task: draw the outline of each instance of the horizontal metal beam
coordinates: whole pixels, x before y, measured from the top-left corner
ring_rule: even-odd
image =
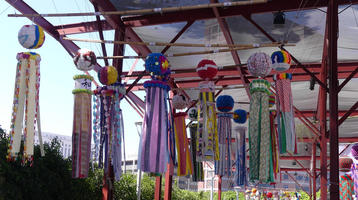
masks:
[[[98,26],[96,21],[91,21],[89,22],[83,22],[79,23],[67,24],[55,26],[54,27],[60,35],[68,35],[85,33],[96,32],[98,31]],[[114,30],[114,28],[105,20],[101,20],[100,22],[103,29],[103,31]]]

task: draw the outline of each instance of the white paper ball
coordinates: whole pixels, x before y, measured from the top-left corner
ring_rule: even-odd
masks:
[[[42,27],[41,27],[37,25],[25,25],[19,30],[18,35],[18,40],[19,42],[24,48],[29,49],[35,49],[40,48],[43,44],[45,40],[45,35],[43,30]]]
[[[79,49],[76,55],[73,60],[78,70],[84,71],[88,71],[93,69],[96,64],[96,57],[93,51],[86,49]]]
[[[187,98],[186,99],[185,95],[181,94],[178,95],[177,93],[175,96],[174,94],[172,101],[172,105],[174,109],[183,109],[187,107],[188,103]]]
[[[264,77],[270,74],[270,73],[272,69],[272,64],[271,57],[264,53],[260,52],[259,53],[255,53],[249,57],[249,58],[247,62],[248,71],[249,71],[251,75],[258,77]]]

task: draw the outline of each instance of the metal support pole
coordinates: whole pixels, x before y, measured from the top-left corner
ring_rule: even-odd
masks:
[[[174,166],[173,168],[173,163],[171,162],[167,164],[167,171],[165,175],[165,187],[164,196],[164,200],[171,200],[172,186],[172,178],[173,170]]]
[[[137,200],[140,200],[141,198],[141,179],[142,173],[141,169],[138,169],[137,174],[137,184],[136,188],[137,194]]]
[[[320,180],[321,194],[321,198],[322,200],[326,200],[327,198],[327,142],[327,137],[326,133],[327,129],[327,93],[325,89],[321,86],[320,85],[319,94],[319,98],[317,103],[318,105],[319,120],[320,128],[320,145],[321,149],[320,154],[321,159],[320,160],[320,170],[321,176]],[[322,84],[327,85],[327,62],[328,34],[328,27],[326,22],[325,34],[323,48],[322,62],[320,76],[320,80],[324,83]],[[328,23],[328,14],[327,12],[326,20]]]
[[[312,145],[313,145],[312,148],[312,157],[313,155],[312,163],[313,161],[312,166],[312,176],[313,174],[312,183],[312,199],[315,200],[316,200],[316,189],[317,191],[316,184],[316,178],[317,180],[316,173],[316,154],[317,144],[315,140]]]
[[[162,176],[160,175],[161,176],[156,176],[155,187],[155,193],[154,197],[155,195],[155,200],[161,200],[161,188]]]
[[[339,133],[338,126],[338,86],[337,59],[337,50],[338,28],[338,7],[337,0],[330,0],[328,4],[328,15],[329,13],[328,22],[328,37],[329,41],[328,48],[328,54],[329,84],[329,117],[330,130],[329,128],[330,151],[330,199],[339,199],[339,184],[338,159],[339,155],[338,150],[338,137]]]
[[[217,176],[219,177],[218,182],[218,200],[221,200],[222,188],[222,176]]]
[[[212,176],[211,181],[211,189],[210,196],[210,200],[213,200],[213,196],[214,184],[214,177],[216,176]]]

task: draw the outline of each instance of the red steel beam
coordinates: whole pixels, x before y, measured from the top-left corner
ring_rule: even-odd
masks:
[[[329,0],[327,12],[328,16],[328,50],[329,88],[329,129],[330,151],[330,182],[329,187],[330,195],[330,199],[339,199],[339,174],[338,169],[339,155],[338,150],[339,146],[338,141],[339,134],[338,123],[338,88],[339,84],[338,80],[337,57],[337,51],[338,29],[338,5],[337,0]]]
[[[100,20],[100,22],[94,21],[77,23],[60,25],[54,26],[55,30],[57,30],[61,36],[75,34],[88,33],[93,32],[97,32],[98,30],[97,22],[98,23],[100,23],[103,29],[103,31],[112,30],[113,30],[113,27],[105,20]]]
[[[170,42],[171,43],[175,43],[181,36],[195,21],[191,20],[192,21],[188,21],[187,23],[177,34]],[[167,45],[169,46],[165,46],[163,50],[161,52],[163,55],[166,51],[167,53],[167,50],[172,46]]]
[[[301,168],[306,169],[301,162],[296,159],[293,155],[292,153],[288,152],[288,153],[292,158],[293,156],[293,160],[295,160],[297,164],[299,164]],[[313,177],[309,170],[307,170],[309,169],[305,170],[308,175],[312,178],[313,178]]]
[[[161,190],[162,176],[160,175],[161,176],[156,176],[155,181],[155,192],[154,199],[157,200],[161,200]]]
[[[342,124],[349,116],[353,114],[353,112],[355,112],[358,107],[358,101],[342,116],[338,121],[338,126]],[[339,113],[337,110],[338,114],[339,116]]]
[[[233,16],[255,14],[257,13],[274,12],[279,10],[284,11],[291,11],[307,9],[312,9],[327,6],[327,1],[325,0],[307,1],[302,4],[302,0],[290,0],[289,4],[286,0],[276,0],[272,1],[268,1],[267,3],[250,5],[234,6],[218,8],[221,17],[229,17]],[[160,13],[144,15],[129,17],[123,17],[123,20],[126,25],[132,27],[145,26],[149,26],[153,25],[173,23],[186,21],[193,20],[199,20],[212,19],[217,17],[211,12],[213,11],[209,8],[204,9],[199,9],[194,12],[192,10],[186,11],[179,11],[167,13]],[[340,0],[338,5],[351,4],[357,4],[358,2],[357,0]]]
[[[216,7],[212,8],[212,9],[220,27],[220,31],[221,30],[228,45],[233,45],[234,43],[227,23],[225,19],[220,16],[219,9]],[[241,66],[238,66],[237,68],[240,78],[240,79],[245,87],[246,92],[249,98],[250,98],[249,85],[250,81],[246,78],[245,74]],[[231,53],[232,56],[235,64],[237,65],[241,65],[241,61],[238,54],[236,50],[231,51]],[[211,3],[216,3],[219,1],[215,0],[210,0]]]
[[[97,15],[96,18],[97,26],[100,40],[104,40],[103,29],[102,30],[102,25],[100,21],[100,16]],[[101,43],[102,52],[104,57],[107,57],[107,53],[105,43]],[[93,3],[93,7],[94,5],[95,12],[98,12],[99,11],[96,3],[94,1]],[[107,67],[109,64],[108,59],[104,59],[104,62]]]
[[[119,41],[121,41],[125,40],[125,28],[121,26],[118,27],[120,28],[115,29],[114,38],[114,40]],[[113,49],[113,56],[125,55],[125,45],[121,44],[114,44]],[[112,60],[112,65],[116,68],[118,72],[121,72],[123,71],[123,59],[116,59]],[[118,80],[121,80],[121,76],[120,75],[123,73],[119,73],[121,74],[118,76]]]
[[[358,73],[358,67],[353,71],[352,72],[339,86],[338,91],[339,93],[345,85]]]

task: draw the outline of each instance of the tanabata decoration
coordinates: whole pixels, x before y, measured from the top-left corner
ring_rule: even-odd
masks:
[[[152,53],[147,56],[145,63],[145,70],[151,73],[152,80],[147,81],[143,84],[146,91],[146,106],[140,147],[139,154],[139,161],[138,165],[141,170],[145,172],[160,173],[164,173],[166,169],[167,163],[174,160],[172,152],[170,151],[168,147],[173,141],[172,135],[169,131],[168,108],[167,106],[168,102],[168,92],[170,88],[167,83],[170,73],[170,67],[167,58],[163,55],[159,53]],[[170,139],[172,142],[167,143]],[[168,131],[169,133],[169,139],[168,137]]]
[[[259,53],[255,53],[248,58],[247,64],[248,70],[251,75],[258,77],[264,77],[270,74],[270,73],[272,69],[272,65],[271,58],[266,54],[261,52]]]
[[[352,177],[348,174],[343,174],[345,175],[340,175],[339,182],[339,192],[340,200],[353,200],[354,189]]]
[[[247,120],[247,113],[246,111],[241,109],[238,109],[234,111],[233,118],[234,122],[241,124],[244,124]]]
[[[40,122],[39,103],[40,70],[40,55],[32,52],[26,52],[22,53],[18,53],[17,58],[18,62],[16,70],[16,75],[11,123],[10,130],[10,139],[7,158],[9,161],[17,158],[20,151],[22,133],[23,133],[24,149],[22,159],[23,164],[30,162],[30,165],[32,165],[34,150],[34,146],[35,124],[37,123],[38,134],[40,142],[41,153],[42,157],[44,154],[42,142]]]
[[[74,75],[75,84],[75,88],[72,92],[74,95],[74,112],[73,121],[72,144],[72,178],[86,178],[88,175],[89,166],[91,151],[91,139],[92,129],[91,94],[92,96],[91,85],[92,77],[88,75]]]
[[[237,142],[236,157],[236,164],[235,181],[235,185],[238,186],[242,186],[247,185],[246,170],[247,170],[246,163],[246,127],[242,126],[237,126],[239,127],[235,127],[235,135],[234,139],[235,138]]]
[[[290,80],[292,79],[292,74],[286,73],[276,74],[274,75],[276,94],[276,99],[277,121],[277,126],[279,137],[280,153],[287,153],[285,152],[296,153],[297,151],[296,137],[295,128],[294,114],[293,105],[293,100],[292,95],[291,84]]]
[[[93,69],[96,64],[96,57],[94,53],[94,52],[87,49],[79,49],[73,60],[75,65],[76,66],[78,70],[85,71],[89,71]]]
[[[271,146],[270,121],[269,106],[270,84],[267,80],[258,79],[257,80],[253,80],[250,84],[251,101],[250,104],[249,127],[249,145],[250,157],[249,161],[250,173],[249,172],[250,181],[260,181],[264,183],[273,182],[273,170],[271,165],[270,158],[272,158],[272,151],[270,151]]]
[[[279,158],[278,139],[278,135],[275,122],[276,114],[277,114],[276,110],[270,110],[270,140],[271,138],[270,147],[270,174],[272,174],[271,170],[273,170],[273,172],[275,179],[279,178],[276,176],[278,175],[280,170],[279,163]],[[274,179],[272,179],[271,181],[273,184]]]
[[[197,155],[196,157],[197,161],[213,161],[219,159],[218,136],[217,131],[217,127],[215,102],[215,95],[214,97],[215,87],[214,82],[210,80],[216,75],[217,69],[213,66],[217,66],[213,61],[209,60],[202,60],[197,67],[197,72],[204,81],[200,82],[199,85],[200,90],[198,106],[198,122],[197,145]]]
[[[193,123],[189,125],[190,135],[190,147],[193,165],[192,181],[197,182],[204,181],[204,177],[203,164],[202,162],[197,162],[196,155],[197,141],[196,133],[197,135],[197,122],[193,122]],[[198,118],[194,119],[197,120],[197,119]]]
[[[215,174],[221,176],[225,176],[230,177],[233,172],[232,165],[236,159],[233,153],[236,153],[232,148],[231,140],[232,136],[231,126],[232,114],[227,113],[232,110],[234,105],[234,101],[232,97],[228,95],[220,95],[216,100],[216,108],[222,112],[218,114],[218,136],[219,150],[220,154],[219,156],[219,160],[215,161]]]
[[[358,165],[357,163],[353,163],[351,166],[351,173],[354,185],[354,194],[358,194]]]
[[[349,157],[343,157],[339,158],[339,170],[342,172],[349,172],[351,168],[352,163],[353,165],[353,160]]]
[[[289,53],[283,50],[279,51],[274,51],[276,52],[272,53],[271,58],[272,62],[272,66],[275,71],[281,72],[285,71],[289,69],[291,64],[291,57]]]
[[[104,85],[111,85],[117,82],[118,74],[118,73],[115,67],[111,66],[106,66],[102,68],[98,71],[98,78],[100,82]]]
[[[192,121],[197,121],[198,117],[198,109],[195,107],[193,107],[189,109],[188,112],[188,118]]]
[[[124,161],[123,162],[122,156],[122,149],[124,151],[125,147],[123,118],[122,111],[120,107],[120,102],[125,94],[125,89],[123,85],[119,83],[116,83],[108,86],[98,87],[94,92],[95,96],[94,111],[94,122],[93,126],[94,132],[95,154],[95,160],[98,159],[99,163],[99,167],[104,167],[105,172],[107,173],[112,165],[116,181],[120,180],[122,173],[122,163],[125,162],[125,151],[123,153],[124,157]]]
[[[177,154],[177,163],[178,161],[177,174],[179,176],[186,176],[190,174],[192,174],[193,169],[193,165],[190,153],[189,144],[187,136],[185,120],[186,114],[185,112],[181,112],[173,114],[175,139]],[[183,109],[187,107],[188,103],[188,102],[185,96],[180,92],[177,93],[179,94],[174,95],[172,101],[173,110],[174,109]]]
[[[358,143],[354,143],[352,146],[351,151],[352,156],[356,159],[358,159]]]
[[[271,93],[271,95],[269,97],[269,108],[272,108],[275,104],[275,95]]]
[[[18,40],[19,42],[24,48],[29,49],[35,49],[40,48],[43,44],[45,40],[45,35],[42,27],[41,27],[37,25],[24,25],[20,30],[18,33]]]

